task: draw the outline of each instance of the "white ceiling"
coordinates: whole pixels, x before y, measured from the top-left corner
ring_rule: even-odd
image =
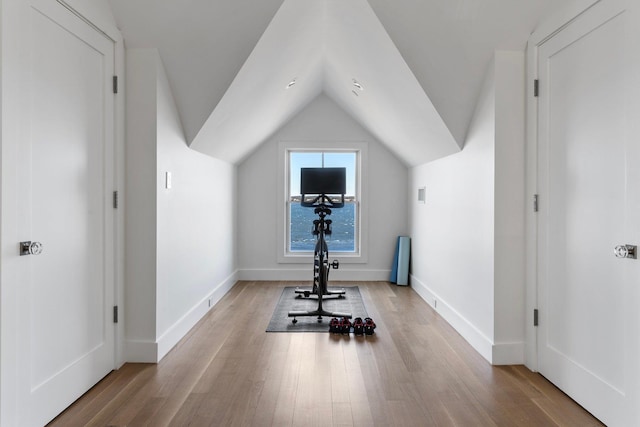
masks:
[[[462,147],[488,65],[495,50],[522,50],[529,35],[541,18],[571,0],[326,0],[109,0],[127,47],[158,48],[169,78],[188,143],[195,149],[232,163],[240,162],[323,91],[408,165],[417,165],[455,152]],[[353,85],[354,78],[364,87],[361,91]],[[285,88],[294,78],[296,82],[291,88]]]

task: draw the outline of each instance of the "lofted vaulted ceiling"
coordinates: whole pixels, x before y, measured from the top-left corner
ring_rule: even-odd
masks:
[[[495,50],[523,50],[529,35],[540,19],[568,0],[355,0],[109,0],[128,48],[157,48],[167,72],[188,144],[195,149],[232,163],[238,163],[321,93],[325,93],[408,165],[417,165],[458,151],[463,145],[485,74]]]

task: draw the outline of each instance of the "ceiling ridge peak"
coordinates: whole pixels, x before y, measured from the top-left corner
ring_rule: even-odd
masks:
[[[322,33],[321,38],[321,47],[320,45],[322,59],[320,63],[321,83],[322,92],[327,94],[328,69],[327,71],[328,53],[329,46],[328,48],[327,38],[329,22],[329,0],[321,0],[323,4],[321,21],[320,25]]]

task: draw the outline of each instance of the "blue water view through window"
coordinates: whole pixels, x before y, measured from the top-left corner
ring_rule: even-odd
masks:
[[[332,220],[332,235],[326,236],[329,252],[356,252],[359,239],[357,235],[358,203],[356,191],[357,173],[357,152],[351,151],[340,151],[336,152],[324,151],[289,151],[289,208],[288,212],[289,234],[289,252],[312,252],[314,248],[316,239],[312,234],[313,220],[318,218],[313,209],[301,206],[300,201],[300,169],[304,167],[346,167],[347,193],[345,195],[345,204],[343,208],[332,209],[332,214],[327,218]]]

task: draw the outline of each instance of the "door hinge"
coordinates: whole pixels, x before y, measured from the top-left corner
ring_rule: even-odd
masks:
[[[533,326],[538,326],[538,309],[534,309],[533,316]]]
[[[117,305],[113,307],[113,323],[118,323],[118,307]]]
[[[116,94],[118,93],[118,77],[119,76],[115,75],[113,77],[113,93]]]
[[[118,208],[118,201],[119,203],[118,196],[118,191],[113,191],[113,208],[116,209]]]
[[[534,194],[533,199],[533,210],[534,212],[538,212],[539,208],[539,198],[538,194]]]
[[[533,86],[534,93],[534,97],[538,97],[539,95],[539,81],[538,79],[534,79],[534,88]]]

